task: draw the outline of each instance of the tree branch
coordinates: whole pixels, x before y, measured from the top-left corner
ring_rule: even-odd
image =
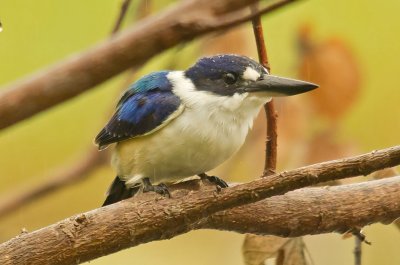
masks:
[[[275,110],[273,98],[271,101],[265,104],[264,107],[266,115],[267,124],[266,143],[265,159],[264,170],[264,175],[268,176],[274,174],[276,170],[277,160],[277,120],[278,116]],[[256,41],[259,61],[270,73],[271,67],[268,58],[267,51],[264,38],[261,17],[257,15],[252,21],[254,34]],[[252,14],[256,13],[258,9],[255,4],[252,8]]]
[[[312,188],[305,188],[293,191],[281,196],[275,196],[256,203],[219,212],[205,219],[199,224],[197,228],[206,228],[247,233],[252,233],[264,235],[273,235],[285,237],[292,237],[333,232],[343,233],[377,222],[388,224],[400,216],[400,193],[400,176],[375,181],[371,181],[346,185]]]
[[[188,41],[210,32],[225,29],[243,23],[260,14],[270,12],[292,1],[284,0],[261,10],[257,14],[246,15],[242,14],[243,9],[257,0],[224,0],[218,1],[192,0],[182,2],[174,7],[160,14],[147,19],[94,47],[88,51],[76,55],[50,68],[2,89],[0,95],[0,129],[5,128],[75,96],[131,67],[137,67],[155,55],[182,42]]]
[[[366,175],[374,171],[400,164],[400,146],[393,147],[350,158],[326,162],[276,174],[247,183],[224,189],[220,192],[205,190],[190,192],[181,198],[174,193],[172,198],[162,198],[153,194],[145,194],[105,207],[71,217],[60,222],[30,233],[23,234],[0,245],[0,264],[41,264],[45,263],[62,264],[80,263],[130,247],[156,240],[171,238],[196,228],[196,224],[204,218],[221,211],[259,201],[272,196],[283,194],[292,190],[319,183],[359,175]]]
[[[117,19],[113,28],[111,32],[111,35],[113,35],[119,31],[121,27],[123,20],[128,10],[129,6],[131,2],[131,0],[123,0],[122,4],[121,5],[120,11],[118,15]]]
[[[354,237],[355,241],[355,245],[353,253],[354,253],[354,259],[355,265],[361,265],[362,249],[362,244],[363,240],[356,236]]]
[[[266,177],[275,173],[277,165],[277,118],[278,116],[274,106],[274,100],[272,99],[264,105],[264,109],[266,116],[266,133],[265,148],[264,175]],[[271,73],[271,69],[267,53],[266,45],[265,44],[263,28],[261,19],[260,15],[252,19],[253,30],[256,42],[257,49],[258,53],[259,62]],[[258,241],[256,242],[267,241],[271,239],[263,236],[256,237],[250,234],[247,234],[244,240],[242,248],[244,249],[247,243]],[[284,260],[284,255],[282,255],[282,251],[278,251],[278,256],[276,260],[276,264],[283,264]],[[258,11],[258,2],[251,7],[252,14]],[[245,262],[246,264],[246,258],[244,255]]]

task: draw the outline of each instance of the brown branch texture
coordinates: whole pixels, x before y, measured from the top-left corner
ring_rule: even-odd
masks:
[[[80,263],[130,247],[156,240],[167,239],[200,227],[207,227],[204,220],[210,219],[210,223],[218,223],[218,212],[260,201],[269,197],[283,194],[289,191],[324,182],[359,175],[366,175],[374,171],[400,164],[400,146],[389,148],[350,158],[322,163],[304,167],[263,178],[257,180],[218,191],[207,189],[189,192],[180,197],[176,192],[171,199],[152,194],[145,194],[105,207],[71,217],[52,225],[30,233],[23,234],[0,245],[0,264],[65,264]],[[376,211],[367,219],[359,219],[360,223],[350,222],[350,225],[364,225],[370,222],[379,221],[387,223],[400,216],[400,204],[392,203],[382,207],[376,207]],[[317,215],[318,226],[312,226],[312,231],[299,228],[299,232],[290,232],[290,227],[281,230],[280,235],[293,236],[311,232],[315,233],[333,231],[343,231],[337,227],[346,227],[346,222],[342,223],[338,226],[332,225],[328,230],[322,226],[326,220]],[[391,184],[385,184],[385,190],[380,191],[385,198],[373,202],[377,204],[388,202],[394,198],[398,201],[398,185],[387,189]],[[240,225],[237,232],[257,232],[250,226]],[[383,179],[381,183],[393,181],[398,184],[398,178]],[[302,211],[310,214],[303,206]],[[290,226],[296,225],[294,219]],[[277,224],[284,220],[276,220]],[[357,220],[358,216],[351,216]]]
[[[85,52],[73,56],[54,66],[8,86],[0,91],[0,129],[5,128],[75,96],[80,94],[131,67],[138,67],[155,55],[180,43],[186,42],[210,32],[225,29],[245,22],[258,15],[272,11],[291,1],[284,0],[261,10],[257,13],[243,16],[243,9],[257,0],[222,0],[218,1],[198,0],[181,1],[178,5],[158,15],[143,20],[135,26],[115,35],[111,38]]]

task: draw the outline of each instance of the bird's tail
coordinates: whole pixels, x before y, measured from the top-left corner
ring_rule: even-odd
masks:
[[[130,188],[126,187],[125,183],[126,182],[122,180],[117,176],[114,180],[106,194],[107,196],[102,206],[104,206],[115,203],[122,200],[129,198],[133,196],[138,192],[140,188],[140,184],[134,186]]]

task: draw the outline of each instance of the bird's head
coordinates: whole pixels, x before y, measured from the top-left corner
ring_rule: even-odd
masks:
[[[270,75],[266,69],[257,62],[245,56],[233,55],[216,55],[216,56],[200,58],[194,65],[185,72],[186,77],[192,81],[196,89],[201,91],[205,91],[222,96],[232,96],[236,94],[242,94],[247,93],[252,94],[258,97],[263,97],[268,98],[272,97],[289,96],[304,93],[319,87],[313,83]]]

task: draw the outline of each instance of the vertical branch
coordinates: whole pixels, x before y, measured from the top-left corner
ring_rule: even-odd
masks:
[[[362,241],[359,237],[355,236],[355,246],[354,251],[355,265],[361,265],[362,246]]]
[[[277,158],[277,114],[274,107],[274,103],[271,98],[271,101],[265,104],[264,108],[266,115],[267,132],[266,133],[266,143],[264,168],[263,177],[269,176],[274,174],[276,170]],[[252,23],[258,54],[259,62],[268,70],[269,74],[271,69],[269,62],[266,47],[263,33],[263,29],[260,16],[257,16],[252,19]],[[282,247],[277,254],[276,265],[280,265],[284,263],[284,250]],[[259,236],[251,238],[247,235],[248,242],[257,238],[263,245],[267,242],[269,237]],[[253,14],[257,13],[258,9],[258,5],[257,3],[251,6],[251,13]],[[263,261],[261,264],[265,263]]]
[[[277,118],[278,116],[275,110],[273,99],[264,106],[267,120],[266,146],[265,157],[264,172],[264,176],[266,176],[274,174],[276,170],[277,158]],[[258,55],[260,63],[270,72],[270,65],[268,59],[263,33],[263,30],[260,16],[256,16],[252,21],[253,29],[257,46]],[[258,9],[257,5],[253,5],[251,8],[252,13],[256,13]]]
[[[282,248],[278,250],[276,258],[275,265],[284,265],[285,259],[285,253],[283,248]]]
[[[360,229],[353,229],[355,230],[351,231],[352,233],[355,238],[355,245],[353,253],[354,253],[354,257],[355,265],[361,265],[362,251],[362,244],[364,241],[367,245],[371,245],[371,242],[367,241],[365,236]]]
[[[131,0],[123,0],[123,2],[120,8],[120,11],[111,33],[111,35],[113,35],[118,32],[122,24],[124,18],[128,10]]]

